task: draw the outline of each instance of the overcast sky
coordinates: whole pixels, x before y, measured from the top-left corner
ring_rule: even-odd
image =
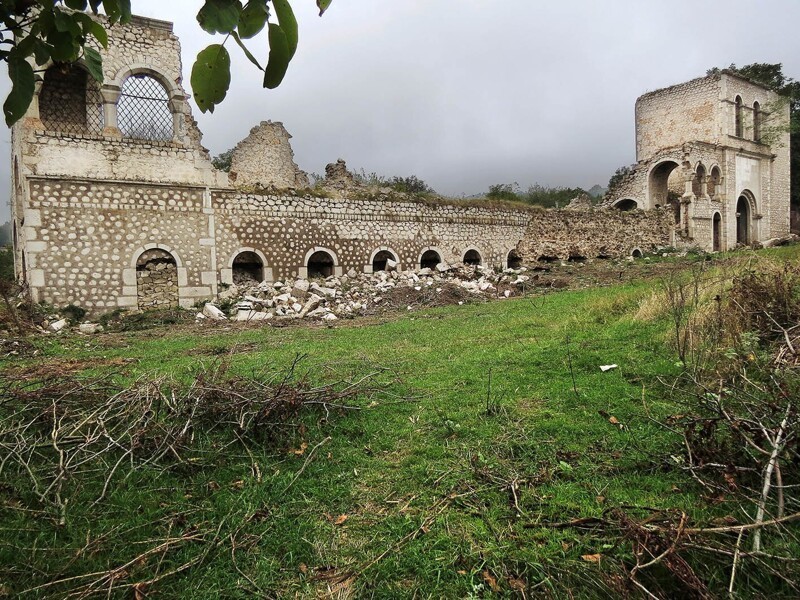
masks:
[[[529,0],[335,0],[327,13],[319,19],[314,0],[292,0],[300,27],[300,45],[281,88],[271,91],[262,89],[260,74],[231,43],[234,76],[227,98],[212,116],[193,109],[204,135],[204,143],[214,155],[232,147],[262,120],[282,121],[290,133],[297,163],[305,171],[321,173],[327,163],[343,157],[351,168],[387,175],[417,175],[443,194],[458,196],[485,192],[490,184],[517,181],[520,185],[579,186],[605,185],[616,167],[634,162],[634,102],[643,93],[703,75],[709,67],[758,62],[783,62],[785,74],[800,79],[800,0],[674,0],[668,3],[637,0],[563,0],[548,3]],[[201,0],[132,0],[134,13],[172,21],[183,45],[184,77],[188,92],[190,68],[198,51],[213,40],[194,21]],[[268,47],[263,35],[249,42],[251,51],[265,61]],[[0,187],[10,189],[8,160],[1,161]],[[2,128],[2,146],[9,155],[9,131]],[[0,209],[0,222],[9,218],[5,201]],[[9,84],[3,80],[0,90],[5,97]]]

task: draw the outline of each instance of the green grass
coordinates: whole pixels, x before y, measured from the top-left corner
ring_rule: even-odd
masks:
[[[76,483],[63,527],[26,497],[22,475],[0,486],[3,539],[0,543],[0,589],[12,595],[37,585],[121,566],[162,540],[197,531],[204,541],[184,541],[157,556],[126,568],[117,585],[146,581],[194,560],[198,562],[150,587],[157,597],[249,598],[256,590],[270,597],[315,597],[332,591],[334,597],[418,598],[515,596],[520,586],[559,597],[567,587],[582,597],[600,597],[609,592],[600,575],[606,567],[582,560],[582,555],[602,554],[624,559],[627,550],[600,535],[573,528],[552,528],[547,524],[600,515],[615,507],[632,506],[683,510],[697,520],[713,515],[686,474],[657,468],[658,460],[679,442],[650,420],[671,414],[676,408],[657,391],[656,378],[679,375],[666,323],[634,321],[639,302],[653,291],[652,280],[613,287],[409,313],[384,322],[357,321],[332,328],[300,327],[250,329],[180,327],[92,337],[38,339],[39,357],[0,361],[7,374],[24,366],[32,371],[70,361],[89,375],[122,369],[118,377],[132,381],[144,375],[169,374],[188,383],[200,367],[224,359],[237,374],[284,370],[298,354],[308,355],[301,364],[314,381],[329,381],[344,373],[364,374],[382,366],[385,390],[399,399],[343,414],[314,413],[279,448],[248,445],[263,477],[258,482],[249,454],[238,443],[218,451],[227,440],[210,437],[200,445],[198,465],[179,464],[169,469],[139,469],[126,480],[119,476],[102,504],[89,508],[102,486],[102,477]],[[61,596],[82,579],[30,593],[29,597]],[[311,450],[330,436],[312,457],[286,452],[305,442]],[[487,414],[487,386],[491,369],[491,412]],[[618,369],[602,374],[600,365],[619,364]],[[797,256],[797,249],[774,253],[779,257]],[[600,411],[614,416],[625,428],[612,424]],[[118,597],[130,597],[130,591],[120,587]]]

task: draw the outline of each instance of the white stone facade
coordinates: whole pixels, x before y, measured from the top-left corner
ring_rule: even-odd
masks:
[[[633,172],[608,193],[604,204],[621,209],[668,210],[674,214],[675,241],[678,245],[695,246],[711,251],[723,250],[787,235],[789,231],[790,187],[789,106],[785,99],[766,88],[727,71],[722,72],[643,95],[636,102],[636,137],[637,163]]]

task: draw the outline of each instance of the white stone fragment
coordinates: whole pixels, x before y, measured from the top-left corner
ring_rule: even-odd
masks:
[[[95,323],[84,323],[79,325],[79,329],[80,333],[90,335],[98,333],[103,331],[102,325]]]
[[[68,321],[65,319],[60,319],[49,324],[48,330],[52,332],[57,333],[61,331],[68,325]]]
[[[203,309],[203,315],[207,318],[213,320],[227,320],[227,318],[221,309],[210,303],[206,303]]]

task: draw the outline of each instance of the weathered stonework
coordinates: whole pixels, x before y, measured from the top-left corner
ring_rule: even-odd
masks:
[[[789,231],[790,190],[789,107],[785,100],[770,90],[730,72],[722,72],[643,95],[636,102],[636,133],[637,163],[632,173],[606,194],[604,205],[624,210],[643,209],[664,209],[673,214],[676,243],[710,250],[723,250],[787,235]]]
[[[251,130],[249,136],[239,143],[233,151],[230,173],[231,184],[242,187],[263,188],[272,187],[280,189],[301,189],[310,187],[308,177],[294,162],[294,155],[288,140],[292,139],[282,123],[265,121]]]
[[[59,306],[74,303],[95,314],[122,307],[133,310],[179,305],[185,307],[217,297],[227,284],[252,279],[275,280],[385,268],[388,260],[398,271],[441,262],[478,264],[502,269],[521,260],[615,257],[671,245],[675,234],[668,211],[630,212],[592,209],[579,201],[569,210],[553,211],[442,201],[424,201],[380,190],[371,198],[368,190],[358,187],[342,160],[326,168],[328,198],[297,191],[308,185],[293,159],[288,134],[281,123],[262,122],[234,151],[230,175],[213,168],[181,85],[180,47],[168,23],[137,18],[130,26],[110,28],[109,48],[104,53],[105,84],[98,87],[81,72],[56,67],[48,70],[26,117],[13,127],[13,226],[17,274],[27,282],[33,299]],[[783,191],[788,225],[788,167],[759,144],[746,151],[730,150],[725,162],[713,162],[718,151],[708,139],[655,152],[683,166],[686,154],[742,179],[734,185],[724,178],[717,184],[729,195],[741,184],[754,191],[759,212],[776,232],[782,227]],[[690,203],[690,224],[710,217],[714,201],[724,205],[718,192],[706,200],[702,185]],[[638,198],[643,189],[637,173],[625,183],[627,197]],[[128,92],[130,83],[154,85],[151,97]],[[641,147],[644,154],[658,143],[643,133]],[[770,208],[769,199],[778,199],[778,209]],[[641,117],[646,119],[646,102],[641,102]]]

